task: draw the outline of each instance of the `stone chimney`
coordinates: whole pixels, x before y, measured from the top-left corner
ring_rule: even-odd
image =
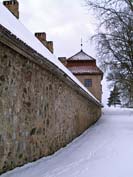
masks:
[[[47,41],[47,47],[51,52],[51,53],[55,52],[53,50],[53,41]]]
[[[45,47],[47,47],[46,34],[45,32],[37,32],[39,33],[35,33],[35,35],[38,39],[39,41],[45,45]]]
[[[67,66],[67,61],[66,57],[58,57],[58,58],[64,66]]]
[[[11,13],[18,19],[19,19],[19,4],[17,0],[6,0],[8,1],[3,1],[3,5],[8,8],[8,11],[9,9]]]
[[[44,32],[38,32],[40,33],[35,33],[35,35],[42,44],[52,53],[53,53],[53,42],[51,41],[47,41],[46,38],[46,33]]]

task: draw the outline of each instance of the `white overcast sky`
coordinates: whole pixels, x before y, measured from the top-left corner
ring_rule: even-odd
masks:
[[[83,38],[84,50],[89,54],[95,57],[95,53],[93,48],[89,41],[90,37],[94,34],[94,28],[95,28],[93,16],[90,16],[86,6],[85,8],[85,1],[83,0],[28,0],[19,0],[20,6],[20,21],[32,32],[43,32],[43,31],[47,33],[47,38],[48,40],[52,40],[54,43],[54,52],[56,56],[67,56],[67,57],[72,55],[80,50],[81,37]]]
[[[90,40],[91,36],[95,33],[96,25],[96,20],[93,16],[88,10],[88,9],[85,5],[85,0],[18,0],[19,2],[20,20],[32,33],[37,32],[46,32],[47,34],[47,40],[52,40],[54,43],[54,53],[57,57],[61,56],[65,56],[68,57],[73,55],[78,52],[81,48],[80,43],[81,45],[81,37],[83,41],[83,48],[85,52],[94,57],[96,57],[96,52],[92,42],[90,42]],[[103,98],[103,102],[105,102],[108,96],[108,91],[105,85],[106,85],[106,83],[104,79],[103,90],[104,91]],[[4,0],[0,0],[1,3]]]

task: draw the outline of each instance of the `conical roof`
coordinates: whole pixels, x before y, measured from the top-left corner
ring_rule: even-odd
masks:
[[[82,50],[79,52],[67,59],[69,61],[76,61],[79,60],[77,61],[82,60],[95,60],[95,59],[87,54]]]

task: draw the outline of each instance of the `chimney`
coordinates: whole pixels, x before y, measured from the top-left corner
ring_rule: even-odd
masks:
[[[46,33],[44,32],[37,32],[39,33],[35,33],[35,35],[38,39],[38,40],[44,44],[46,47],[47,43],[46,38]]]
[[[17,0],[9,0],[7,1],[3,1],[3,5],[8,8],[9,11],[18,19],[19,19],[19,4]]]
[[[53,41],[47,41],[47,47],[51,52],[52,54],[53,52]]]
[[[66,66],[67,66],[67,61],[66,57],[58,57],[58,58],[63,65]]]
[[[44,32],[38,32],[40,33],[35,33],[35,35],[42,44],[52,53],[53,53],[53,42],[51,41],[47,41],[46,38],[46,33]]]

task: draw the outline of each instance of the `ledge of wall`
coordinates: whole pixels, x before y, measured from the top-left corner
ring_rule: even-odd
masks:
[[[0,174],[8,170],[48,155],[53,153],[71,141],[78,136],[93,123],[96,122],[101,115],[101,104],[99,103],[79,87],[67,76],[55,66],[46,60],[40,55],[35,52],[21,41],[16,40],[13,36],[3,29],[0,33],[0,110]]]

